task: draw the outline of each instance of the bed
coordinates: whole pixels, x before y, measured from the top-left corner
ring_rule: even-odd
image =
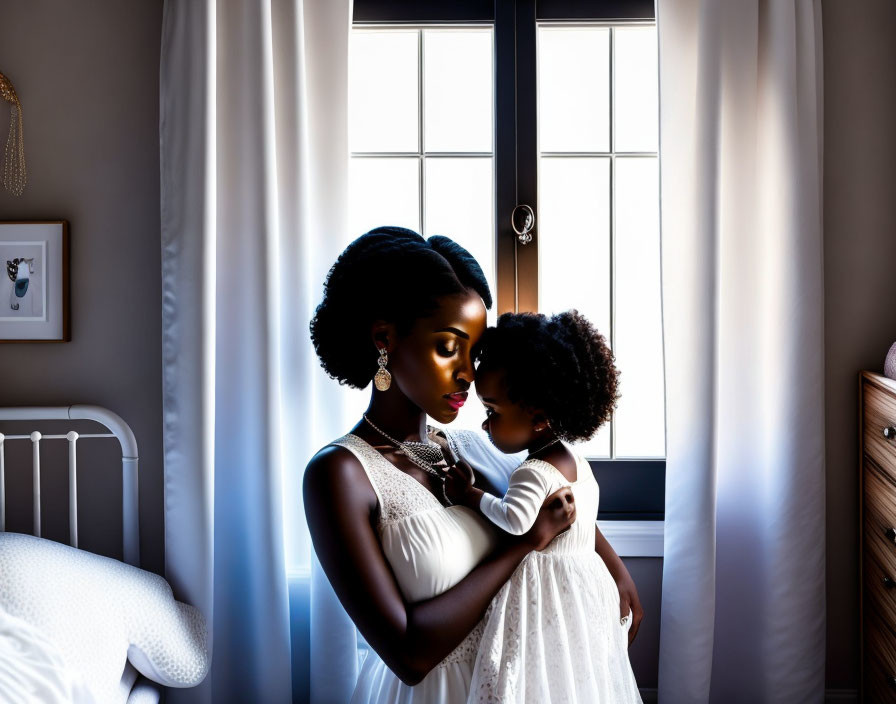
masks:
[[[138,453],[134,433],[116,413],[98,406],[79,405],[62,407],[0,408],[0,701],[69,702],[76,704],[157,704],[166,687],[192,687],[202,681],[209,668],[207,629],[202,615],[195,607],[176,601],[167,582],[158,575],[140,569],[138,506]],[[122,491],[122,552],[123,562],[78,548],[78,443],[85,439],[98,439],[117,444],[121,451]],[[68,545],[42,537],[41,463],[44,449],[49,443],[67,444],[68,508]],[[7,474],[28,472],[32,474],[32,533],[7,532]],[[30,444],[29,462],[8,463],[8,455],[22,456],[22,448],[16,453],[7,452],[15,443]],[[60,421],[79,427],[100,425],[101,432],[59,431]],[[4,428],[18,428],[4,434]],[[25,423],[31,430],[20,431]]]

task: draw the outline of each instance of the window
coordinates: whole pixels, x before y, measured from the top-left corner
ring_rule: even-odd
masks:
[[[526,0],[393,3],[380,0],[355,0],[350,65],[350,222],[353,235],[383,224],[403,225],[428,235],[445,233],[469,249],[483,267],[497,301],[488,323],[507,310],[538,310],[549,314],[576,306],[611,342],[621,373],[622,397],[613,421],[582,447],[602,486],[601,518],[662,518],[665,443],[660,278],[656,27],[652,2],[542,1]],[[533,242],[521,245],[511,225],[511,212],[524,203],[536,213]],[[485,412],[472,396],[455,423],[478,429]],[[368,399],[359,397],[359,412]]]

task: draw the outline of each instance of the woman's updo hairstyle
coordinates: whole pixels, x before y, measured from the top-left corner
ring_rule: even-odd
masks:
[[[533,313],[506,313],[500,316],[496,327],[487,329],[480,340],[476,354],[479,370],[504,370],[509,400],[530,409],[541,408],[556,435],[565,440],[572,442],[590,439],[601,425],[610,419],[618,398],[618,372],[614,364],[614,358],[605,338],[576,309],[550,316]]]
[[[377,369],[377,351],[370,338],[370,328],[374,321],[380,319],[395,323],[399,337],[406,335],[417,319],[431,315],[438,309],[438,298],[474,291],[482,298],[486,308],[491,308],[492,300],[488,285],[480,266],[468,251],[447,237],[433,236],[426,239],[414,231],[399,227],[389,226],[375,228],[349,244],[330,269],[324,284],[324,296],[310,324],[311,339],[322,366],[329,376],[348,386],[363,389],[370,383]]]

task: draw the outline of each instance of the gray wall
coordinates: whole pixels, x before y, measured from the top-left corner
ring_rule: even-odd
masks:
[[[622,558],[636,585],[645,614],[635,640],[629,650],[629,656],[639,688],[653,690],[657,689],[658,672],[661,593],[662,579],[662,558],[637,557],[639,558]],[[654,701],[645,692],[645,702]]]
[[[3,0],[0,15],[0,70],[12,80],[23,105],[28,186],[19,199],[0,188],[0,220],[67,219],[71,234],[71,342],[62,344],[0,344],[0,405],[95,403],[116,411],[134,428],[141,456],[141,525],[144,568],[163,571],[163,529],[161,445],[161,340],[159,202],[158,85],[162,0],[123,2],[115,0]],[[81,462],[81,481],[99,489],[81,510],[82,545],[113,556],[120,553],[118,526],[102,520],[107,504],[113,517],[119,516],[120,473],[114,466],[91,469],[92,462]],[[51,474],[44,476],[45,507],[65,506],[68,485]],[[0,149],[6,142],[8,111],[0,105]],[[63,482],[50,487],[53,477]]]
[[[890,0],[824,0],[825,150],[824,168],[826,416],[827,460],[827,678],[829,688],[858,687],[858,510],[857,377],[861,369],[881,372],[886,351],[896,339],[896,152],[896,84],[891,73],[896,63],[896,4]]]

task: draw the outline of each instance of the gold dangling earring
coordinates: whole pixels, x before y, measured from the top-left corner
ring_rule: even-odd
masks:
[[[388,361],[388,355],[385,348],[379,348],[379,357],[378,362],[379,368],[374,377],[374,383],[377,390],[381,391],[385,391],[389,389],[391,385],[392,376],[386,368],[386,365]]]

